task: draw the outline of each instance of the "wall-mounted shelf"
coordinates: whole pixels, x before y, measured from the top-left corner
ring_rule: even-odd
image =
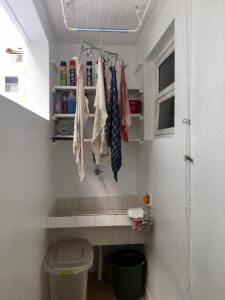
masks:
[[[53,92],[60,91],[64,91],[77,90],[77,87],[75,86],[54,86],[52,90]],[[139,87],[128,87],[128,92],[133,93],[142,93],[143,91],[143,89]],[[85,91],[95,91],[96,89],[96,87],[94,86],[86,86],[84,87]]]
[[[61,119],[67,119],[74,118],[75,115],[73,114],[54,114],[53,117],[54,120]],[[131,116],[132,118],[136,118],[142,120],[143,120],[143,115],[139,114],[132,114]],[[89,118],[94,118],[95,116],[95,114],[89,114]]]
[[[53,138],[53,142],[55,142],[57,140],[73,140],[73,135],[54,135]],[[142,139],[134,138],[135,139],[130,139],[129,142],[142,144],[143,142],[143,140]],[[92,139],[84,139],[84,142],[87,143],[91,143]]]
[[[72,121],[76,115],[72,114],[55,113],[53,116],[53,120],[55,121],[55,124],[58,124],[58,121],[68,120],[72,125]],[[90,95],[90,99],[89,103],[90,107],[90,111],[93,111],[93,95],[94,97],[96,91],[96,87],[94,86],[85,86],[84,89],[87,95]],[[131,98],[131,94],[134,100],[136,98],[143,98],[142,94],[143,92],[142,88],[138,87],[128,87],[128,92]],[[74,91],[76,94],[77,88],[77,86],[63,86],[57,85],[53,87],[52,92],[64,93],[62,92],[64,91]],[[58,140],[66,141],[71,140],[73,139],[73,135],[67,135],[55,134],[52,138],[53,142],[57,141]],[[136,138],[130,138],[129,141],[131,143],[136,143],[141,144],[143,143],[142,134],[132,135],[131,133],[131,136]],[[131,114],[132,119],[135,120],[139,121],[143,120],[143,115],[141,114]],[[136,121],[134,126],[139,126],[137,127],[142,129],[143,125],[141,121],[139,125]],[[89,113],[89,119],[90,119],[94,120],[95,114],[91,113],[90,115]],[[86,143],[90,143],[92,139],[84,139],[85,144]],[[89,135],[87,133],[88,137],[91,134],[89,131]],[[57,132],[60,133],[60,131]],[[135,137],[138,136],[138,138]],[[90,132],[90,127],[89,130]]]

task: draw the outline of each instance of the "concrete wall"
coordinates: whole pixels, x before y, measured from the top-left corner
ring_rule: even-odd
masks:
[[[185,233],[186,226],[184,209],[185,197],[185,164],[183,158],[185,151],[185,127],[182,123],[182,119],[186,117],[185,62],[185,12],[184,7],[185,1],[180,1],[179,6],[175,0],[159,1],[137,45],[136,62],[145,61],[143,69],[139,71],[139,79],[144,72],[145,96],[145,114],[150,114],[150,120],[144,120],[147,127],[146,143],[139,148],[137,160],[138,195],[146,191],[152,194],[154,212],[156,225],[153,231],[147,234],[147,241],[146,254],[148,258],[148,276],[147,287],[153,300],[178,300],[185,299],[189,291],[185,289],[186,262],[185,257],[186,250]],[[190,299],[197,300],[224,299],[225,295],[224,277],[225,273],[224,264],[225,237],[224,232],[225,225],[224,218],[224,183],[225,179],[224,164],[224,147],[225,143],[224,126],[225,105],[223,100],[225,95],[224,82],[224,69],[225,49],[223,29],[224,25],[224,1],[200,1],[192,1],[192,78],[191,141],[192,155],[195,161],[191,168],[191,192],[192,196],[191,219],[191,282]],[[176,100],[175,135],[165,138],[154,138],[152,127],[154,114],[151,103],[155,99],[146,85],[151,78],[151,54],[155,47],[173,19],[175,19],[176,82],[175,88]]]
[[[0,96],[0,181],[0,263],[1,267],[0,274],[0,298],[6,300],[16,299],[33,300],[44,300],[47,292],[46,282],[46,278],[42,270],[42,263],[46,252],[47,244],[46,234],[44,228],[45,215],[47,214],[52,204],[54,197],[53,193],[52,170],[53,149],[50,138],[51,135],[49,122],[16,104]]]

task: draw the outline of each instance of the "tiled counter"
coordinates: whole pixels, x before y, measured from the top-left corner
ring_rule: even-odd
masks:
[[[86,238],[90,241],[92,245],[106,245],[129,244],[143,244],[145,241],[145,234],[133,232],[131,226],[131,222],[127,215],[127,209],[133,207],[139,207],[143,204],[134,196],[121,196],[119,197],[100,197],[78,198],[61,198],[57,200],[48,216],[46,220],[46,228],[48,231],[50,242],[53,243],[60,239],[67,238],[81,237]]]

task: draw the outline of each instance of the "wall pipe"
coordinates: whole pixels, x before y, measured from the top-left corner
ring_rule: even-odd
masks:
[[[138,15],[139,22],[138,25],[135,29],[126,29],[122,28],[117,29],[109,28],[94,28],[76,27],[72,27],[68,25],[66,18],[66,16],[64,4],[64,0],[61,0],[61,4],[64,22],[66,29],[71,31],[80,32],[103,32],[114,33],[134,33],[139,31],[141,27],[145,17],[146,16],[151,4],[152,0],[147,0],[148,2],[148,4],[147,4],[144,12],[141,18],[140,19]],[[68,2],[67,5],[69,4]]]
[[[186,191],[184,207],[185,213],[185,220],[186,224],[185,233],[186,237],[185,246],[185,274],[182,286],[185,291],[185,300],[191,300],[191,204],[192,200],[191,189],[191,164],[193,163],[193,159],[191,156],[191,109],[192,87],[192,0],[184,0],[184,9],[185,13],[184,24],[184,52],[186,57],[185,62],[185,73],[186,81],[185,79],[186,97],[186,116],[183,120],[185,127],[185,157],[184,155],[186,165],[185,178],[185,191]]]

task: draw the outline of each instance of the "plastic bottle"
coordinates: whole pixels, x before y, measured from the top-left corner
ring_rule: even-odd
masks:
[[[60,93],[58,93],[56,94],[55,103],[55,113],[60,113],[58,114],[62,113],[62,99]]]
[[[74,114],[76,110],[76,101],[73,91],[70,91],[68,98],[68,113],[70,114]]]
[[[67,86],[67,65],[65,61],[61,61],[60,66],[60,85],[63,86]]]
[[[63,99],[62,103],[63,101],[62,105],[63,109],[63,113],[66,114],[68,113],[68,93],[64,92],[63,94],[62,101]]]
[[[96,61],[95,70],[95,78],[97,84],[98,76],[98,61]]]
[[[71,60],[69,64],[70,80],[70,86],[76,86],[76,62],[73,60]]]
[[[92,86],[92,61],[88,61],[86,64],[86,72],[87,86]]]

